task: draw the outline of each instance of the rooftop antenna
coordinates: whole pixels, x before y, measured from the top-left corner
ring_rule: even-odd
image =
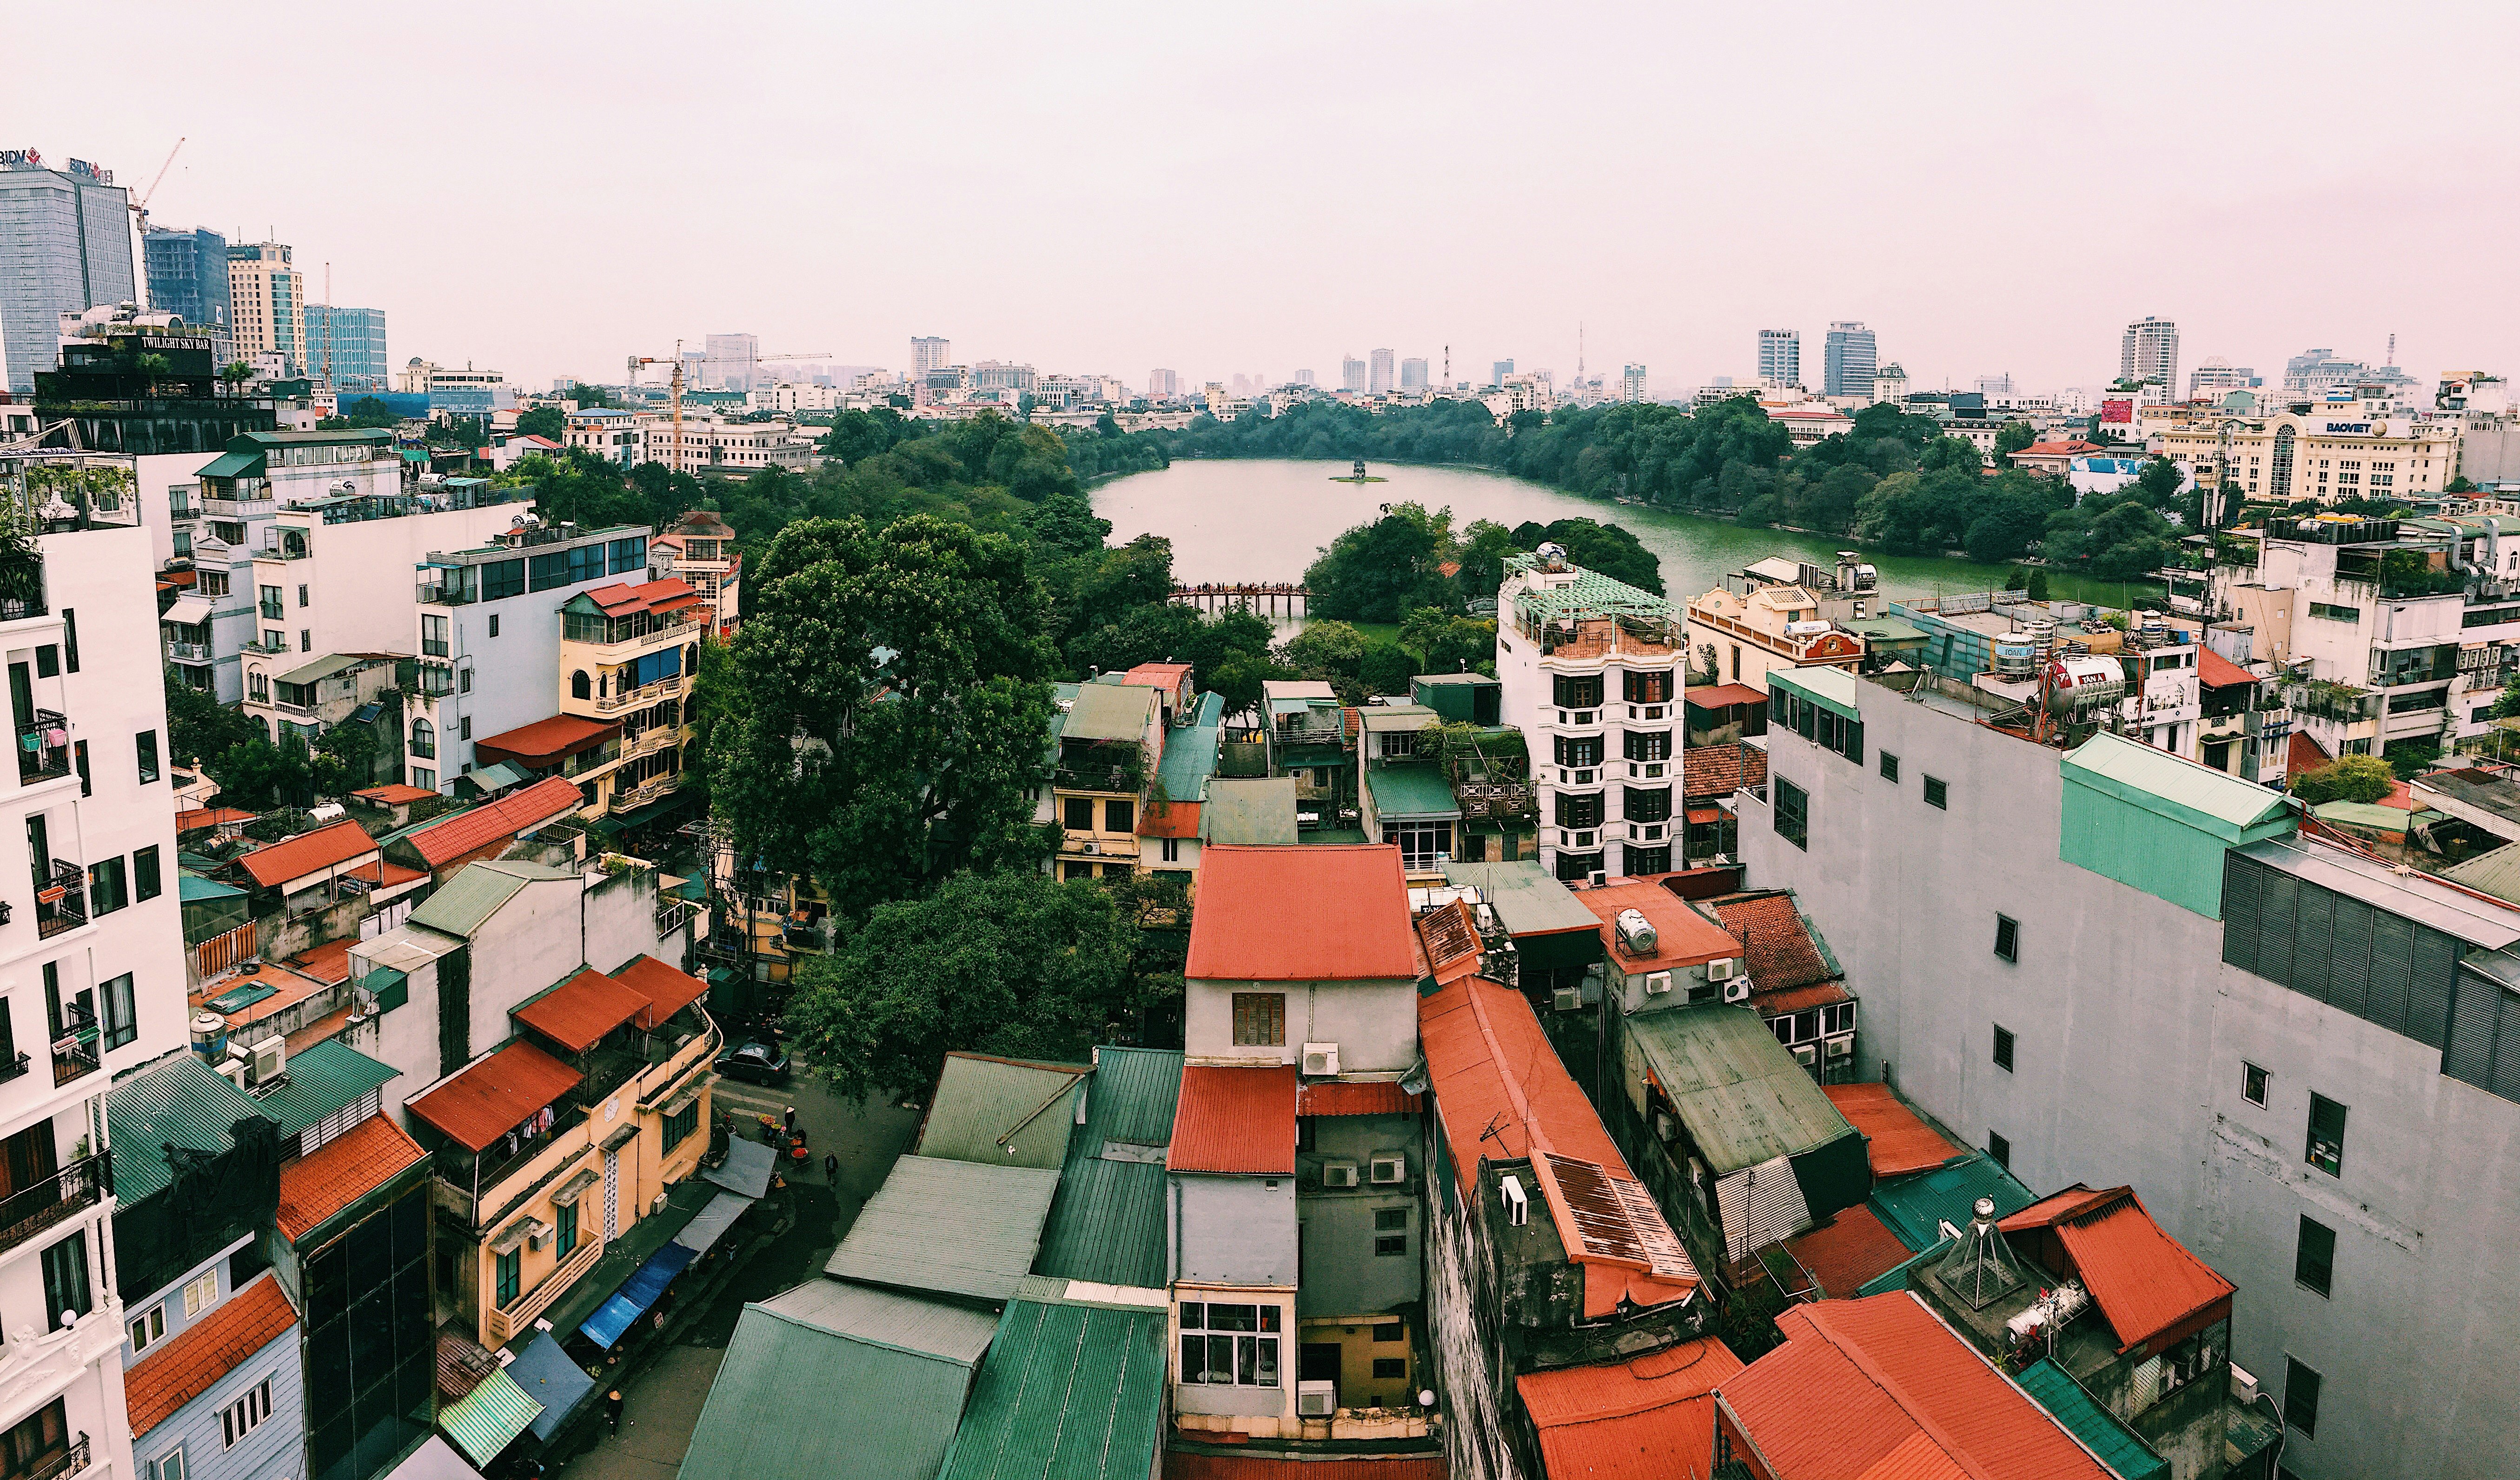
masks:
[[[1970,1226],[1960,1235],[1955,1248],[1936,1271],[1945,1288],[1969,1305],[1972,1312],[1981,1310],[2028,1281],[2021,1263],[1996,1225],[1996,1204],[1991,1197],[1981,1196],[1973,1202]]]

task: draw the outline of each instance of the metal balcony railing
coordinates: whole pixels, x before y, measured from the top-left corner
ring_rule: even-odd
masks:
[[[171,659],[179,661],[210,661],[214,655],[210,644],[170,641],[165,644],[167,654]]]
[[[22,785],[67,776],[70,772],[72,751],[67,737],[68,719],[56,711],[37,709],[32,711],[27,721],[18,727],[19,771]]]
[[[50,862],[50,882],[38,890],[36,906],[39,938],[50,938],[80,926],[87,920],[84,869],[80,866],[58,858]]]
[[[90,1464],[91,1451],[89,1436],[82,1431],[68,1449],[56,1455],[37,1457],[26,1470],[8,1477],[8,1480],[60,1480],[84,1470]]]
[[[12,1248],[54,1227],[112,1190],[110,1150],[69,1164],[52,1176],[0,1199],[0,1249]]]

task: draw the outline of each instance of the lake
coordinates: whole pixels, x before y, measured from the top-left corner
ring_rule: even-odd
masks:
[[[1322,547],[1345,528],[1377,517],[1379,505],[1408,501],[1452,509],[1457,531],[1478,517],[1507,525],[1580,516],[1626,528],[1659,558],[1666,593],[1677,600],[1703,593],[1750,562],[1776,555],[1827,566],[1849,542],[1580,497],[1501,473],[1458,468],[1372,464],[1368,471],[1388,480],[1361,485],[1330,481],[1349,472],[1350,463],[1266,460],[1179,461],[1168,469],[1121,477],[1090,490],[1095,511],[1112,523],[1114,543],[1151,532],[1172,540],[1175,577],[1182,582],[1297,582]],[[1878,568],[1883,594],[1903,600],[2002,588],[2009,569],[1948,557],[1902,557],[1866,551],[1865,558]],[[2052,595],[2119,605],[2150,589],[2059,574],[2052,577]]]

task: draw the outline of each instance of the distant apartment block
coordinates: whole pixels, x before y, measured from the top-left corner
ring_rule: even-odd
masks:
[[[1394,352],[1387,348],[1376,348],[1371,352],[1368,390],[1373,394],[1383,394],[1394,388]]]
[[[1757,359],[1758,378],[1779,387],[1799,385],[1801,381],[1799,354],[1799,330],[1763,330],[1758,333]]]
[[[0,369],[6,369],[6,388],[22,393],[32,390],[34,374],[53,367],[60,316],[136,296],[128,219],[128,191],[101,182],[94,173],[48,169],[30,158],[29,162],[0,166]]]
[[[1871,399],[1877,359],[1874,334],[1864,323],[1853,321],[1840,321],[1829,324],[1824,344],[1824,395]]]
[[[912,356],[911,368],[914,375],[947,369],[952,363],[951,339],[941,336],[916,336],[911,340]]]
[[[2122,337],[2119,377],[2122,381],[2150,381],[2162,386],[2165,397],[2176,394],[2179,351],[2179,333],[2174,321],[2150,316],[2129,323]]]
[[[385,313],[380,309],[308,304],[306,312],[307,372],[342,392],[375,392],[388,389],[390,370],[387,351]]]
[[[235,353],[247,362],[265,355],[277,356],[290,373],[303,373],[306,366],[305,351],[306,321],[303,275],[292,266],[291,247],[273,241],[256,244],[230,246],[228,266]]]

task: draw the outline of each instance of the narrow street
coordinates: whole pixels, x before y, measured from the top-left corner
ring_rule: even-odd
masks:
[[[605,1434],[599,1419],[594,1444],[555,1471],[568,1480],[652,1480],[677,1472],[742,1307],[815,1277],[868,1197],[880,1185],[917,1129],[919,1112],[884,1106],[860,1107],[836,1095],[827,1081],[799,1074],[789,1086],[768,1087],[721,1079],[711,1093],[731,1116],[738,1137],[759,1140],[758,1117],[794,1105],[813,1153],[809,1167],[791,1180],[784,1195],[792,1199],[795,1222],[787,1233],[737,1270],[732,1279],[663,1352],[627,1381],[621,1432]],[[822,1158],[832,1151],[841,1158],[836,1179],[826,1179]]]

